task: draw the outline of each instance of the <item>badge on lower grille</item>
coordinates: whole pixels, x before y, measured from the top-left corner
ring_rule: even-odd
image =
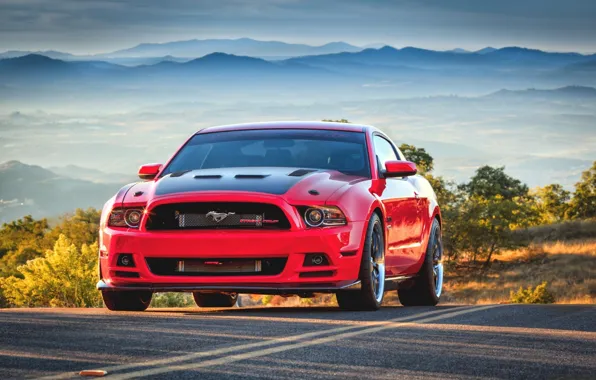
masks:
[[[206,214],[206,216],[207,218],[216,222],[217,223],[219,223],[230,215],[234,215],[236,213],[232,212],[224,213],[219,213],[215,211],[211,211]]]

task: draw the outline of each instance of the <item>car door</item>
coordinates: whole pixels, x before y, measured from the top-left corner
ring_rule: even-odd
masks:
[[[386,218],[385,222],[386,228],[387,250],[385,254],[386,268],[389,275],[397,275],[408,273],[408,269],[415,265],[419,257],[421,225],[419,197],[413,184],[409,179],[405,178],[381,178],[385,183],[379,196],[384,205],[386,212]],[[373,138],[374,148],[381,172],[385,170],[384,162],[402,159],[397,150],[391,142],[383,136],[375,134]]]

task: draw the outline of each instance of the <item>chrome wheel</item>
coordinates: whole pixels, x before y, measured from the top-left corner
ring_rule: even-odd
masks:
[[[436,241],[433,247],[432,255],[433,259],[433,272],[434,288],[436,297],[439,298],[441,294],[442,290],[443,280],[443,272],[442,255],[443,251],[441,238],[439,236]]]
[[[374,294],[376,301],[380,303],[382,301],[384,293],[385,276],[383,233],[380,224],[376,224],[373,229],[371,250],[370,255],[370,265],[371,281]]]

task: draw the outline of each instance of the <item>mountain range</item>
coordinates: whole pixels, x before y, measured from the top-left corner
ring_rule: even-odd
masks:
[[[527,76],[549,78],[570,78],[566,84],[574,84],[573,76],[582,73],[591,73],[596,65],[596,55],[583,55],[576,53],[553,53],[516,47],[510,47],[479,53],[444,52],[408,47],[401,49],[385,46],[378,49],[370,48],[359,51],[305,56],[280,60],[267,60],[255,57],[217,52],[183,62],[172,56],[167,56],[156,62],[130,67],[98,60],[70,61],[53,58],[40,54],[33,54],[0,60],[0,85],[34,81],[36,85],[45,79],[54,83],[58,81],[95,80],[105,84],[105,80],[142,80],[149,83],[163,77],[182,76],[184,81],[192,80],[193,76],[203,74],[211,78],[216,75],[248,77],[247,74],[267,77],[279,75],[288,77],[320,75],[330,77],[337,75],[344,76],[344,80],[349,81],[360,78],[390,79],[404,77],[411,80],[450,76],[461,77],[481,77],[485,80],[495,77]]]
[[[596,86],[596,55],[584,55],[576,53],[554,53],[516,47],[484,50],[480,52],[443,52],[409,47],[398,49],[388,46],[357,51],[304,56],[282,59],[270,59],[216,52],[188,60],[167,56],[160,58],[126,58],[142,64],[130,66],[104,61],[96,57],[91,60],[70,60],[51,58],[41,54],[31,54],[19,57],[0,59],[0,112],[54,108],[66,110],[121,110],[150,105],[192,100],[215,99],[222,102],[230,102],[257,99],[264,101],[297,100],[323,101],[330,98],[342,101],[375,98],[434,96],[447,94],[480,95],[506,88],[513,90],[529,88],[555,88],[570,85]]]
[[[303,44],[295,44],[276,41],[260,41],[248,38],[239,39],[211,39],[201,40],[195,39],[191,40],[162,43],[143,43],[134,47],[98,55],[102,57],[119,58],[142,57],[156,57],[168,55],[179,57],[200,57],[215,52],[221,52],[229,54],[259,57],[288,57],[295,56],[327,54],[341,52],[356,52],[362,50],[362,48],[343,42],[333,42],[318,46],[314,46]]]
[[[16,50],[0,53],[0,59],[7,58],[14,58],[32,54],[37,54],[57,59],[68,60],[102,60],[117,63],[128,64],[135,63],[140,64],[149,62],[158,58],[169,57],[174,60],[185,61],[216,52],[220,52],[228,54],[268,58],[285,58],[298,56],[326,54],[342,52],[356,52],[364,49],[344,42],[332,42],[319,46],[289,43],[277,41],[261,41],[248,38],[238,39],[195,39],[183,41],[177,41],[162,43],[143,43],[133,47],[112,52],[89,55],[76,55],[52,50],[44,51],[26,51]]]
[[[276,41],[262,41],[249,38],[240,38],[238,39],[197,39],[159,43],[142,43],[132,47],[111,52],[88,55],[78,55],[53,50],[37,51],[13,50],[0,53],[0,59],[21,57],[31,54],[43,55],[51,58],[70,61],[94,61],[98,60],[130,66],[145,64],[152,64],[165,60],[182,62],[201,57],[216,52],[234,55],[248,56],[269,59],[267,60],[318,55],[324,55],[342,53],[356,53],[365,50],[377,50],[385,47],[411,53],[414,48],[408,47],[401,49],[394,48],[385,44],[372,44],[362,47],[339,41],[317,46]],[[501,50],[522,49],[526,52],[543,53],[543,51],[510,47],[499,49],[491,47],[486,47],[475,51],[458,48],[435,53],[475,55],[482,55]],[[546,53],[547,54],[560,54],[567,55],[576,53]],[[420,51],[430,51],[425,49],[416,49]]]

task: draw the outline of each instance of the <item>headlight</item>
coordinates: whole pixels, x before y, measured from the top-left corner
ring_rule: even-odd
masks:
[[[315,206],[311,207],[302,207],[301,213],[307,226],[311,227],[334,226],[344,225],[347,223],[346,218],[342,211],[338,208],[333,206]]]
[[[118,208],[111,211],[108,222],[108,226],[117,227],[121,227],[138,228],[144,211],[142,208]]]

